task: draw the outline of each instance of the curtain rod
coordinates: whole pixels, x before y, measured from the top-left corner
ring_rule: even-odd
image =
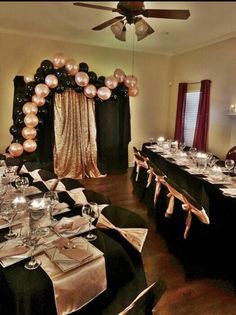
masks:
[[[200,81],[193,81],[189,82],[185,82],[188,84],[197,84],[202,82]]]

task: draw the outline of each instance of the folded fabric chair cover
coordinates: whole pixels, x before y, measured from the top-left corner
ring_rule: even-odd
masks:
[[[184,202],[183,195],[182,197],[181,191],[182,189],[171,181],[167,176],[165,179],[166,185],[168,189],[169,193],[168,191],[167,197],[169,198],[169,203],[165,213],[165,217],[169,217],[173,214],[174,208],[174,204],[175,198],[176,198],[182,202]]]
[[[186,227],[184,233],[184,239],[186,239],[188,235],[191,226],[192,220],[192,214],[194,214],[202,223],[206,224],[210,224],[210,221],[208,216],[204,208],[197,203],[197,201],[192,198],[186,191],[182,191],[182,196],[183,200],[182,209],[187,212],[187,214],[185,222]]]
[[[97,222],[97,226],[101,228],[115,230],[113,231],[118,232],[118,238],[113,232],[111,236],[120,241],[119,233],[127,241],[137,250],[141,253],[148,230],[146,222],[137,214],[127,209],[122,208],[111,205],[104,208]]]
[[[131,303],[130,305],[129,305],[121,312],[117,315],[150,315],[152,314],[152,310],[165,292],[166,288],[165,282],[162,280],[158,280],[160,281],[155,282],[142,291]]]

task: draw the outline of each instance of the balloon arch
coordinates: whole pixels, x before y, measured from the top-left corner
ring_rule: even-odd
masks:
[[[137,96],[139,92],[137,85],[137,78],[132,75],[126,75],[122,69],[116,69],[113,74],[107,77],[102,76],[98,77],[95,72],[91,71],[86,63],[82,62],[79,64],[73,59],[66,59],[62,53],[58,53],[54,56],[52,61],[48,60],[43,60],[40,66],[36,71],[35,76],[24,76],[25,88],[25,96],[16,97],[15,101],[16,107],[16,116],[13,125],[9,128],[13,138],[12,142],[8,148],[9,154],[13,157],[20,157],[24,152],[31,153],[37,150],[37,134],[39,130],[38,126],[40,122],[37,114],[44,111],[44,105],[48,102],[48,98],[54,93],[60,93],[64,92],[66,88],[73,88],[77,93],[82,93],[89,98],[93,98],[97,101],[102,102],[112,97],[116,97],[116,91],[118,88],[124,92],[126,96]]]

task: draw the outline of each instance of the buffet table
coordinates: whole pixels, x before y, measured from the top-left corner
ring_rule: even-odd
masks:
[[[155,217],[157,225],[157,231],[162,234],[167,242],[169,249],[181,259],[187,273],[192,276],[201,275],[223,275],[235,280],[236,278],[235,266],[236,262],[232,249],[232,245],[236,237],[235,223],[236,217],[236,198],[224,195],[221,190],[225,185],[221,183],[215,184],[210,183],[203,174],[191,174],[185,164],[178,165],[171,156],[165,157],[162,152],[153,152],[150,148],[150,143],[144,143],[142,147],[142,154],[148,158],[169,180],[186,192],[195,199],[200,206],[204,208],[209,219],[210,224],[202,224],[194,214],[188,237],[184,239],[184,234],[186,214],[182,207],[182,202],[176,199],[172,216],[168,217],[165,215],[169,200],[167,196],[169,190],[163,185],[155,206],[153,200],[156,184],[155,180],[145,189],[143,199],[146,204],[150,214]]]

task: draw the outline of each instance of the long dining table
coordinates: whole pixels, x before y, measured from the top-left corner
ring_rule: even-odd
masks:
[[[105,290],[89,301],[83,307],[72,313],[80,315],[112,315],[117,314],[123,310],[143,289],[147,287],[144,270],[140,253],[121,237],[117,231],[96,228],[92,231],[98,238],[91,243],[104,254],[107,286]],[[41,266],[34,270],[28,270],[24,268],[25,261],[29,260],[29,258],[25,259],[6,267],[0,266],[0,314],[15,315],[56,315],[57,311],[52,282],[48,275]],[[119,221],[120,227],[126,227],[135,226],[146,228],[146,223],[140,216],[126,209],[120,208],[113,205],[106,205],[102,212],[109,220],[115,224]],[[81,205],[76,205],[67,212],[55,215],[58,220],[62,218],[72,218],[77,215],[81,215]],[[7,227],[0,230],[0,244],[5,241],[4,236],[7,232]],[[82,288],[74,293],[79,295],[83,292]],[[41,194],[37,194],[36,197],[40,197]],[[85,233],[78,235],[83,237]]]
[[[204,209],[209,219],[209,224],[205,224],[199,221],[197,217],[193,215],[191,227],[187,239],[183,237],[186,226],[186,214],[183,210],[182,201],[176,200],[172,216],[166,217],[165,213],[169,200],[167,196],[169,191],[163,185],[159,196],[155,205],[153,203],[153,197],[156,185],[155,179],[148,188],[142,183],[144,188],[144,192],[141,198],[146,204],[150,214],[156,218],[157,230],[165,239],[170,250],[183,262],[186,272],[189,276],[204,275],[227,277],[235,282],[236,278],[236,261],[234,253],[234,243],[236,240],[236,231],[235,227],[236,217],[236,197],[224,195],[221,189],[227,186],[223,181],[216,184],[208,181],[206,175],[198,173],[192,174],[185,163],[176,163],[176,159],[159,151],[150,149],[150,143],[143,143],[141,153],[148,158],[169,180],[186,192]],[[236,181],[232,181],[232,187],[235,187]],[[148,170],[143,170],[144,175]],[[134,182],[136,186],[139,184]]]

